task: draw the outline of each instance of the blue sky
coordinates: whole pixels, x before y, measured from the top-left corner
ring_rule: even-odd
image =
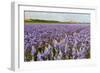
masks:
[[[66,21],[70,21],[83,22],[90,23],[90,14],[74,13],[66,13],[68,12],[64,13],[57,13],[51,12],[53,13],[49,12],[39,12],[29,11],[25,11],[25,15],[24,13],[25,19],[37,19],[50,20],[63,21],[61,22]]]

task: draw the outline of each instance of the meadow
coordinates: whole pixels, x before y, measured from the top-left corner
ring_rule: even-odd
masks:
[[[69,24],[67,22],[67,24],[56,22],[52,22],[52,25],[51,22],[45,23],[46,21],[42,22],[44,23],[37,23],[37,22],[33,24],[32,23],[34,22],[30,23],[26,22],[24,25],[24,61],[26,62],[35,61],[39,61],[56,60],[68,60],[73,59],[71,60],[80,59],[89,59],[90,57],[90,24],[87,24],[83,23],[85,24],[79,23],[81,24],[76,23],[72,24],[73,23]]]

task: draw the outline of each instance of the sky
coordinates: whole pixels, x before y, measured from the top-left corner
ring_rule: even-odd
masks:
[[[68,21],[72,21],[79,22],[90,23],[90,14],[82,13],[66,13],[68,12],[64,13],[50,12],[39,12],[29,11],[25,11],[24,14],[24,18],[27,19],[39,19],[46,20],[50,20],[63,21],[61,22]]]

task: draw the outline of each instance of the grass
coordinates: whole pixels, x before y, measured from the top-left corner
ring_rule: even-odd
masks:
[[[70,21],[64,22],[51,20],[46,20],[34,19],[25,19],[24,22],[26,25],[27,23],[34,24],[82,24],[79,22]]]

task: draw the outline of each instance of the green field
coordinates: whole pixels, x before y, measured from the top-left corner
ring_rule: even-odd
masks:
[[[39,24],[46,24],[46,23],[50,24],[48,23],[52,24],[56,23],[54,24],[58,23],[57,24],[59,23],[60,24],[82,24],[80,22],[70,21],[63,22],[59,21],[50,20],[46,20],[34,19],[26,19],[25,18],[24,23],[26,23]]]

